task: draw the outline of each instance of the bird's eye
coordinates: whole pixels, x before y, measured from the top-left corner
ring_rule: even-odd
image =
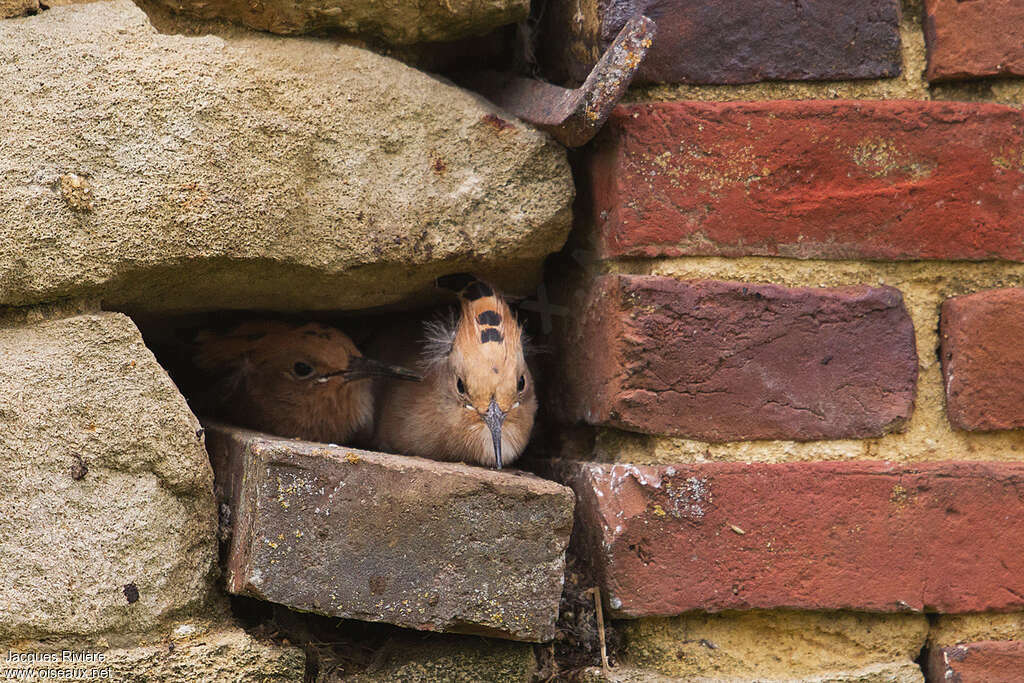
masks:
[[[314,368],[309,364],[300,361],[295,363],[293,367],[293,371],[297,378],[304,379],[309,377],[314,373]]]
[[[456,389],[460,395],[464,395],[466,392],[466,388],[464,383],[461,378],[457,378]]]
[[[517,391],[522,392],[525,388],[526,384],[525,375],[520,375],[517,382]]]

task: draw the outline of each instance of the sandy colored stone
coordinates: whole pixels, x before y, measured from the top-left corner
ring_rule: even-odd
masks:
[[[1024,613],[1020,612],[1010,613],[990,613],[951,615],[939,615],[931,627],[929,634],[929,644],[936,647],[943,647],[969,642],[999,640],[1024,640]]]
[[[38,0],[0,0],[0,19],[22,16],[28,14],[36,14],[39,10]]]
[[[802,683],[918,683],[923,680],[920,667],[913,661],[876,664],[857,669],[842,671],[830,671],[821,675],[775,678],[757,678],[758,683],[780,683],[784,681],[798,681]],[[617,666],[606,672],[597,667],[591,667],[581,672],[579,680],[583,683],[673,683],[681,679],[664,675],[648,670],[624,666]],[[736,677],[718,674],[712,677],[697,675],[684,677],[690,683],[749,683],[751,678],[741,676]]]
[[[915,410],[904,431],[875,439],[798,442],[782,440],[718,443],[677,438],[636,435],[614,430],[599,430],[595,443],[568,441],[562,454],[567,457],[642,464],[717,461],[779,462],[794,461],[863,459],[901,462],[950,459],[1024,461],[1024,430],[967,433],[953,429],[946,418],[943,380],[937,352],[939,346],[938,327],[940,306],[945,299],[996,287],[1024,286],[1024,265],[1004,263],[922,262],[893,263],[746,258],[732,259],[711,257],[646,261],[623,261],[604,264],[599,270],[668,276],[684,279],[715,279],[769,283],[788,286],[826,287],[865,284],[899,288],[914,325],[919,371]],[[564,293],[568,300],[581,298],[584,290],[570,283]]]
[[[649,619],[621,623],[626,643],[624,657],[627,665],[655,671],[664,675],[688,680],[713,679],[884,681],[922,681],[921,672],[913,662],[924,643],[928,628],[927,618],[922,615],[881,615],[847,612],[788,612],[781,611],[689,615],[667,619]]]
[[[17,642],[3,645],[4,659],[9,651],[40,655],[56,655],[63,660],[65,651],[77,655],[89,653],[102,655],[102,661],[61,661],[55,664],[42,661],[29,665],[0,661],[0,677],[7,671],[25,668],[55,670],[67,673],[76,672],[78,679],[88,679],[90,674],[80,675],[81,670],[109,671],[109,675],[92,674],[95,680],[130,681],[202,681],[206,683],[258,683],[303,681],[306,657],[300,648],[285,647],[257,640],[233,624],[196,620],[173,622],[159,631],[143,635],[138,643],[109,647],[96,644],[70,644]]]
[[[200,19],[224,18],[259,30],[280,34],[302,34],[317,31],[332,30],[379,39],[394,45],[405,45],[414,43],[450,41],[472,35],[480,35],[499,26],[524,20],[529,12],[529,0],[428,0],[417,2],[406,0],[272,0],[256,3],[239,0],[156,0],[171,10]]]
[[[0,526],[0,638],[90,634],[111,630],[145,630],[176,610],[199,604],[208,597],[215,550],[215,517],[211,469],[195,419],[181,395],[148,350],[133,322],[121,314],[97,313],[11,326],[9,319],[0,325],[0,505],[5,511]]]
[[[444,681],[452,683],[529,683],[537,667],[533,648],[529,645],[474,638],[448,638],[443,641],[437,640],[415,643],[402,639],[389,646],[387,651],[369,671],[344,679],[356,683],[417,683],[425,681]]]
[[[434,277],[468,269],[524,293],[537,278],[543,256],[561,247],[569,227],[573,186],[564,150],[545,135],[503,115],[480,98],[397,62],[360,49],[325,42],[255,34],[241,41],[157,34],[140,10],[125,0],[52,9],[37,16],[0,23],[0,108],[11,114],[1,132],[0,191],[0,304],[20,305],[69,296],[94,296],[109,306],[141,310],[246,308],[279,309],[350,309],[392,303],[414,293],[431,291]],[[73,174],[83,181],[77,188],[60,180]],[[86,188],[89,202],[69,201]]]

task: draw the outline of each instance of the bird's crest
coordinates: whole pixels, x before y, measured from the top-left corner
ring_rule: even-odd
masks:
[[[460,299],[458,316],[453,311],[426,324],[424,356],[429,365],[444,360],[456,346],[463,355],[473,359],[476,363],[493,368],[502,364],[522,351],[523,336],[521,327],[505,300],[488,284],[468,274],[458,274],[438,278],[438,286],[455,291]]]

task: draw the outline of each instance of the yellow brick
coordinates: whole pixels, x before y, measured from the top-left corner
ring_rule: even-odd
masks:
[[[620,622],[626,640],[625,663],[627,667],[650,670],[666,676],[690,679],[703,677],[772,679],[825,677],[840,677],[848,681],[852,672],[898,670],[917,672],[917,679],[904,676],[898,680],[920,680],[920,671],[912,662],[923,646],[928,632],[927,618],[922,615],[886,615],[845,612],[806,612],[759,611],[685,615],[680,617]]]
[[[940,647],[963,643],[992,640],[1024,640],[1024,613],[988,613],[984,614],[941,615],[933,625],[928,638],[930,645]]]

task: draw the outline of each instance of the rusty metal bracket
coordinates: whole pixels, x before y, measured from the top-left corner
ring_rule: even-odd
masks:
[[[579,147],[594,137],[627,89],[653,42],[656,32],[656,22],[645,16],[637,15],[627,22],[579,88],[567,89],[542,81],[503,74],[479,74],[472,79],[471,86],[503,109],[548,132],[557,140],[568,147]]]

